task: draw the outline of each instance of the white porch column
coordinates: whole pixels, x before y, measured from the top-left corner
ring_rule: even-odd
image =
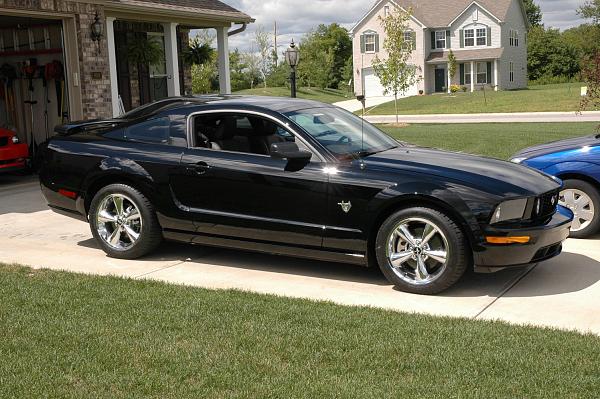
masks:
[[[451,80],[450,67],[450,63],[448,63],[447,66],[447,93],[450,94],[451,92],[451,84],[452,84]]]
[[[476,75],[475,66],[475,62],[473,61],[471,61],[471,92],[474,92],[475,90],[475,83]]]
[[[219,76],[220,94],[231,94],[230,66],[229,63],[228,36],[229,27],[216,27],[217,33],[218,61],[219,71]]]
[[[495,59],[494,62],[494,90],[497,91],[499,90],[499,83],[498,64],[498,59]]]
[[[163,23],[164,30],[166,67],[166,71],[168,76],[167,81],[168,95],[171,97],[181,95],[179,73],[179,63],[177,51],[177,23]]]
[[[118,81],[117,76],[116,53],[114,33],[114,25],[115,17],[106,17],[106,32],[108,51],[108,57],[110,74],[111,92],[112,112],[114,118],[120,115]]]

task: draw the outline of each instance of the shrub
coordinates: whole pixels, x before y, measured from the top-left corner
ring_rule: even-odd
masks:
[[[462,86],[461,88],[463,92],[467,92],[468,88],[466,86]]]
[[[453,83],[450,87],[451,94],[452,93],[456,93],[460,91],[462,89],[460,85],[454,84]]]
[[[554,76],[550,75],[544,75],[535,80],[530,80],[528,84],[529,86],[544,85],[551,84],[574,83],[579,82],[580,80],[579,76],[570,77],[565,75]]]

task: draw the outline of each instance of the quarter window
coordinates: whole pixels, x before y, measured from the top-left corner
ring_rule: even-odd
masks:
[[[130,126],[125,131],[124,138],[128,140],[152,143],[161,143],[168,144],[170,137],[170,120],[167,116],[166,117],[153,119]]]
[[[468,30],[464,30],[464,46],[467,47],[473,47],[475,44],[475,33],[474,29],[466,29]]]
[[[413,49],[413,31],[405,31],[403,35],[404,47],[408,48]]]
[[[436,49],[442,49],[446,48],[446,31],[436,31],[435,33],[436,45]]]
[[[368,34],[364,36],[366,38],[364,39],[365,45],[365,51],[368,52],[375,52],[375,35],[373,34]]]

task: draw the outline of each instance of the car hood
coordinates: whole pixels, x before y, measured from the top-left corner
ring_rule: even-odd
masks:
[[[527,167],[500,160],[465,154],[418,147],[400,147],[367,157],[367,165],[390,170],[396,170],[401,169],[430,175],[434,175],[446,180],[458,182],[498,196],[528,196],[539,195],[560,188],[560,183],[548,175]]]
[[[596,135],[588,136],[556,141],[527,148],[514,155],[512,158],[523,158],[528,159],[562,151],[577,149],[587,146],[600,146],[600,138],[597,134]]]

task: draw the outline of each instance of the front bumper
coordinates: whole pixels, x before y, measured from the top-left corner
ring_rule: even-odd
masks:
[[[532,238],[528,244],[495,245],[491,244],[483,244],[480,251],[474,253],[474,262],[476,266],[476,270],[488,268],[492,269],[523,266],[540,262],[559,255],[562,250],[562,243],[568,238],[573,215],[568,209],[559,206],[557,211],[547,223],[541,226],[512,229],[503,229],[489,228],[483,233],[487,236],[498,236],[502,237],[519,236],[528,236]]]

